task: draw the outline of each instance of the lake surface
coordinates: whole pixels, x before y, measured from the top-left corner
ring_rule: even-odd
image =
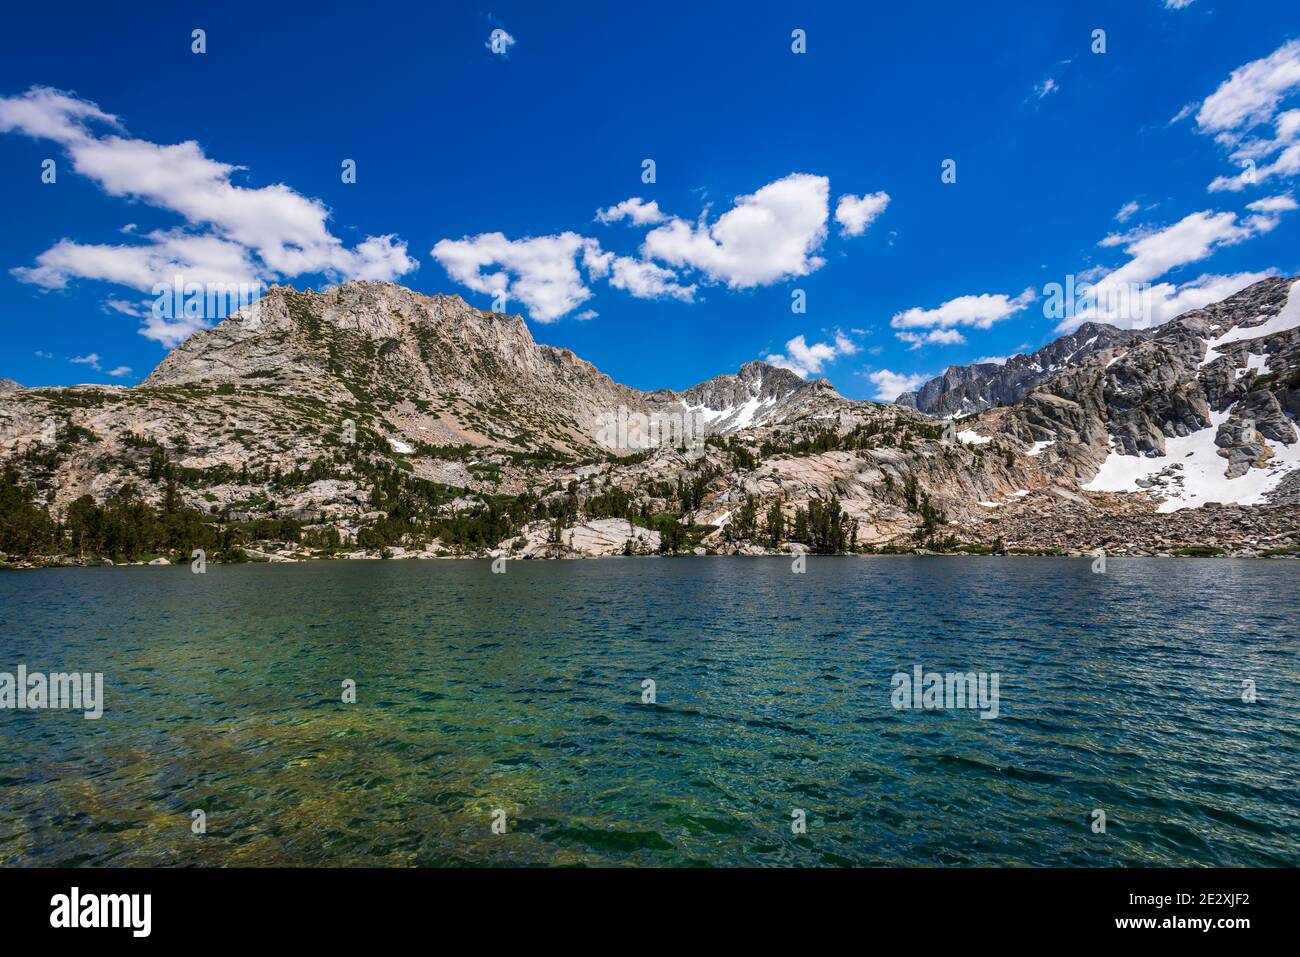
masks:
[[[1111,559],[1102,575],[1086,560],[1018,558],[811,558],[800,576],[781,558],[620,559],[578,562],[512,562],[498,575],[483,561],[347,561],[289,565],[75,569],[0,573],[0,671],[103,671],[105,715],[97,722],[68,711],[0,711],[0,865],[1165,865],[1300,865],[1300,565],[1288,561]],[[985,721],[975,709],[895,710],[890,678],[919,664],[927,670],[999,674],[999,717]],[[206,812],[207,834],[190,833],[193,810]],[[341,702],[343,680],[356,680],[356,704]],[[656,704],[642,704],[643,680],[655,681]],[[491,832],[495,810],[504,810],[508,834]],[[1242,680],[1256,682],[1257,701],[1242,701]],[[806,814],[807,833],[792,833],[793,811]],[[1094,810],[1106,811],[1106,833],[1093,833]]]

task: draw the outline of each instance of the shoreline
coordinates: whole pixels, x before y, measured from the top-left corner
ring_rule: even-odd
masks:
[[[1095,552],[1060,552],[1046,549],[1002,552],[962,551],[941,552],[920,549],[904,551],[821,553],[801,553],[805,559],[851,558],[1017,558],[1095,560],[1099,557]],[[437,555],[418,553],[414,554],[386,556],[368,554],[299,557],[253,558],[242,561],[222,561],[208,559],[206,564],[225,566],[260,565],[306,565],[324,562],[433,561],[477,561],[493,563],[502,555]],[[175,561],[158,559],[129,561],[62,559],[15,562],[0,561],[0,571],[28,571],[57,569],[162,567],[173,568],[190,564],[189,560],[178,557]],[[709,558],[746,559],[776,558],[792,560],[801,556],[793,552],[773,552],[765,554],[717,553],[664,555],[628,555],[618,554],[512,558],[506,557],[506,564],[633,559],[692,559]],[[1181,548],[1175,552],[1157,552],[1146,554],[1105,552],[1105,560],[1145,559],[1254,560],[1300,560],[1300,550],[1287,550],[1272,554],[1256,552],[1220,553]]]

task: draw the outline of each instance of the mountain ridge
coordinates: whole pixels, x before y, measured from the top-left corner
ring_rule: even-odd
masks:
[[[1088,321],[1072,332],[1053,340],[1033,353],[1012,355],[1005,363],[979,363],[949,367],[944,373],[926,382],[917,390],[901,394],[894,401],[939,417],[961,417],[979,412],[991,407],[1018,403],[1037,385],[1068,364],[1100,352],[1122,348],[1150,334],[1150,330],[1124,330],[1108,324]]]
[[[135,388],[86,386],[0,393],[0,465],[10,486],[60,520],[136,502],[192,529],[248,541],[269,521],[292,523],[301,539],[365,553],[576,555],[690,550],[761,553],[798,546],[812,550],[1058,548],[1065,527],[1078,550],[1101,542],[1136,553],[1147,547],[1201,546],[1205,536],[1242,554],[1291,542],[1299,446],[1293,424],[1300,402],[1300,281],[1273,279],[1139,336],[1118,336],[1087,327],[1017,363],[1036,378],[1019,400],[946,424],[906,405],[846,400],[826,379],[807,380],[757,360],[686,389],[642,391],[620,384],[570,351],[536,343],[521,317],[475,310],[457,296],[427,296],[391,284],[352,282],[317,293],[276,286],[257,304],[186,340]],[[1121,540],[1130,530],[1141,527],[1143,542]]]

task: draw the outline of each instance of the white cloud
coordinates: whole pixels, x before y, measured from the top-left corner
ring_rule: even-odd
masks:
[[[126,377],[131,375],[132,371],[131,367],[123,365],[114,368],[107,373],[110,377],[121,378]]]
[[[669,297],[686,302],[693,301],[696,285],[683,286],[677,283],[677,273],[644,260],[618,256],[614,258],[611,268],[610,285],[627,292],[637,298],[654,299]]]
[[[1240,221],[1235,213],[1204,210],[1192,213],[1176,223],[1159,230],[1139,230],[1124,234],[1111,234],[1100,242],[1103,247],[1123,246],[1130,260],[1098,282],[1098,287],[1151,281],[1178,267],[1204,259],[1219,248],[1236,244],[1272,229],[1278,224],[1277,218],[1261,211]]]
[[[115,312],[137,318],[143,318],[149,311],[147,304],[133,303],[122,299],[110,298],[101,302],[101,309],[106,312]]]
[[[1260,160],[1288,147],[1300,140],[1300,109],[1289,109],[1278,114],[1273,119],[1273,133],[1267,137],[1251,135],[1237,142],[1230,158],[1237,163],[1244,163],[1248,160]]]
[[[69,363],[87,365],[97,371],[101,371],[101,357],[94,352],[84,356],[78,356],[69,358]]]
[[[64,238],[37,257],[35,267],[15,267],[10,272],[22,281],[53,289],[66,288],[71,278],[98,280],[149,292],[157,283],[171,283],[178,274],[187,282],[212,283],[248,283],[260,272],[245,246],[209,235],[203,236],[176,230],[150,232],[146,237],[151,242],[146,245],[85,244]]]
[[[805,379],[811,376],[820,374],[824,366],[841,356],[856,354],[859,350],[859,346],[842,333],[836,332],[834,343],[816,343],[809,345],[803,335],[799,335],[787,341],[784,354],[771,354],[765,357],[765,361],[774,366],[788,369]]]
[[[67,93],[46,87],[33,86],[25,94],[15,97],[0,97],[0,132],[18,131],[34,138],[53,140],[60,143],[71,142],[86,137],[86,122],[96,122],[114,129],[122,128],[117,118],[104,112],[95,104]]]
[[[480,293],[502,291],[525,304],[532,320],[551,322],[590,299],[588,280],[607,279],[611,286],[639,298],[672,298],[685,302],[694,302],[699,283],[686,280],[698,273],[702,281],[724,283],[734,289],[750,288],[808,274],[824,265],[825,260],[816,254],[826,239],[829,213],[829,180],[816,175],[792,174],[736,199],[732,208],[710,223],[707,212],[695,224],[665,214],[655,202],[633,197],[596,212],[596,220],[605,224],[626,220],[633,226],[660,224],[647,233],[636,256],[624,256],[602,249],[598,240],[572,232],[510,241],[500,231],[439,241],[431,252],[453,279]],[[890,202],[884,192],[862,196],[841,195],[837,215],[845,235],[859,235]]]
[[[1148,325],[1154,326],[1162,324],[1186,312],[1218,302],[1261,280],[1274,275],[1274,270],[1259,272],[1246,272],[1229,275],[1205,275],[1181,284],[1159,283],[1151,286]],[[1102,319],[1123,326],[1122,316],[1118,323],[1113,319]]]
[[[1237,174],[1216,177],[1207,188],[1212,192],[1227,191],[1238,192],[1249,186],[1259,185],[1275,177],[1286,178],[1300,176],[1300,108],[1278,112],[1284,99],[1300,91],[1300,39],[1292,39],[1267,56],[1239,67],[1199,106],[1196,116],[1199,133],[1213,136],[1218,144],[1231,150],[1230,159],[1243,169]],[[1266,124],[1273,124],[1271,135],[1258,135],[1252,131]]]
[[[843,194],[838,198],[835,213],[835,219],[841,226],[841,235],[852,237],[862,235],[871,224],[887,207],[891,198],[886,192],[879,192],[866,194],[860,197],[849,194]]]
[[[1109,323],[1124,328],[1147,328],[1164,323],[1182,313],[1221,300],[1271,273],[1252,272],[1223,275],[1206,274],[1184,283],[1155,281],[1180,267],[1206,259],[1221,247],[1231,246],[1272,230],[1279,222],[1277,214],[1298,207],[1288,196],[1275,196],[1249,205],[1252,214],[1241,219],[1233,212],[1198,211],[1163,229],[1140,229],[1105,237],[1099,244],[1104,247],[1122,246],[1130,259],[1115,270],[1098,273],[1099,277],[1070,314],[1057,325],[1056,332],[1068,332],[1089,320]]]
[[[935,328],[924,334],[903,331],[895,333],[896,338],[905,343],[910,343],[910,349],[918,349],[927,344],[949,345],[964,344],[966,340],[962,333],[954,328]]]
[[[725,283],[732,288],[749,288],[774,283],[789,277],[808,275],[826,262],[814,253],[823,245],[827,234],[829,180],[825,177],[802,174],[792,174],[736,199],[734,207],[710,224],[704,216],[694,226],[676,217],[646,235],[641,251],[643,259],[655,259],[671,265],[696,269],[712,280]]]
[[[973,364],[986,364],[1005,365],[1011,356],[984,356],[975,360]]]
[[[1044,80],[1035,86],[1034,91],[1038,99],[1042,99],[1059,90],[1059,85],[1053,77],[1048,77]]]
[[[1259,185],[1276,176],[1285,177],[1293,177],[1300,173],[1300,143],[1296,143],[1284,150],[1274,161],[1263,166],[1256,166],[1254,159],[1246,159],[1242,173],[1231,176],[1218,176],[1207,186],[1210,192],[1230,191],[1239,192],[1249,186]]]
[[[1127,222],[1130,218],[1140,210],[1140,205],[1135,201],[1129,201],[1122,206],[1114,216],[1115,220],[1121,223]]]
[[[928,374],[904,375],[885,369],[868,373],[867,378],[877,388],[873,397],[878,401],[891,402],[904,392],[914,391],[933,377]]]
[[[598,210],[596,220],[602,223],[608,224],[627,218],[633,226],[651,225],[663,222],[668,218],[659,208],[657,201],[646,202],[640,197],[633,197],[607,208]]]
[[[209,323],[205,319],[198,317],[180,316],[170,319],[157,316],[151,310],[143,319],[140,335],[157,342],[166,348],[171,349],[188,339],[193,333],[209,327]]]
[[[1104,322],[1122,328],[1149,328],[1160,325],[1185,313],[1223,300],[1252,284],[1275,274],[1273,270],[1259,272],[1246,272],[1227,275],[1205,274],[1183,283],[1161,282],[1143,288],[1131,297],[1113,295],[1108,297],[1104,291],[1090,298],[1076,310],[1075,314],[1058,324],[1056,332],[1070,332],[1086,321]]]
[[[1290,194],[1281,194],[1252,202],[1247,205],[1248,210],[1263,213],[1270,213],[1290,211],[1295,210],[1300,207]]]
[[[1282,99],[1300,87],[1300,38],[1288,42],[1268,56],[1239,67],[1202,103],[1196,115],[1198,127],[1204,133],[1230,132],[1252,127],[1271,120]]]
[[[153,231],[142,238],[146,242],[125,245],[87,244],[65,238],[38,257],[35,266],[12,270],[19,279],[55,290],[78,278],[101,280],[145,291],[180,274],[186,282],[257,282],[320,272],[332,281],[352,278],[391,280],[418,267],[407,254],[405,244],[391,235],[371,236],[351,249],[328,230],[329,211],[320,201],[309,199],[282,183],[254,189],[232,185],[231,176],[242,168],[208,158],[196,142],[163,145],[118,134],[122,124],[90,102],[50,88],[34,87],[24,94],[0,99],[0,132],[15,132],[58,143],[71,159],[73,171],[94,181],[106,194],[176,213],[186,221],[187,227]]]
[[[1195,0],[1164,0],[1164,6],[1166,9],[1179,10],[1187,8]]]
[[[456,240],[440,240],[430,252],[452,279],[479,293],[494,295],[499,291],[523,303],[533,320],[544,323],[555,321],[592,297],[579,270],[579,261],[594,276],[602,276],[609,272],[612,255],[601,251],[597,242],[572,232],[510,241],[499,231]]]
[[[1033,289],[1027,289],[1015,298],[1004,294],[964,295],[948,301],[933,309],[912,308],[896,314],[891,320],[891,326],[896,329],[935,328],[945,329],[960,326],[988,329],[996,322],[1003,320],[1025,309],[1036,298]]]

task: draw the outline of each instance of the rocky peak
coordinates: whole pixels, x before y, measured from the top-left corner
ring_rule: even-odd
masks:
[[[1148,331],[1123,329],[1089,320],[1075,330],[1054,340],[1034,353],[1014,355],[1004,363],[981,363],[952,367],[914,392],[901,394],[895,401],[931,415],[942,417],[966,416],[997,405],[1010,405],[1019,402],[1035,387],[1061,370],[1080,364],[1095,355],[1125,347],[1148,336]]]
[[[13,391],[18,391],[24,388],[21,384],[13,380],[5,378],[0,378],[0,392]]]
[[[791,371],[756,359],[742,366],[737,373],[720,375],[681,392],[662,390],[645,395],[647,400],[655,408],[676,410],[699,415],[709,432],[724,433],[781,420],[799,412],[816,396],[843,402],[827,379],[807,381]]]

